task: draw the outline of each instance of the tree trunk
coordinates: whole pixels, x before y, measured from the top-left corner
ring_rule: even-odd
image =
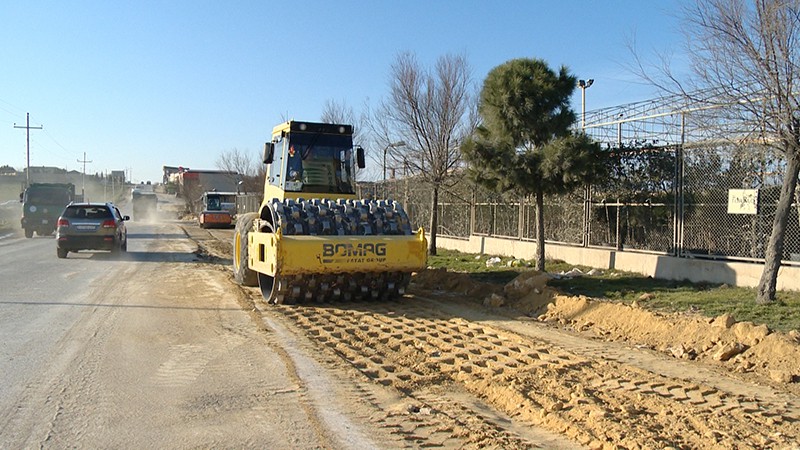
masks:
[[[795,203],[796,207],[798,210],[798,221],[800,226],[800,189],[795,188]]]
[[[536,193],[536,231],[537,248],[536,255],[536,270],[543,272],[545,271],[545,241],[544,224],[543,211],[544,207],[543,202],[543,192],[540,191]]]
[[[436,239],[438,227],[438,198],[439,186],[434,184],[432,192],[431,212],[430,221],[430,226],[429,255],[436,255],[437,253]]]
[[[756,304],[763,304],[769,303],[775,300],[777,280],[783,254],[785,235],[789,214],[795,193],[800,167],[800,154],[794,149],[786,150],[787,165],[774,218],[771,235],[766,250],[764,267],[757,291]]]

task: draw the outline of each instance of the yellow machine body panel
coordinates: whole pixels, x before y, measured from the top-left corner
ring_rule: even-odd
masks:
[[[319,192],[320,193],[308,192],[293,192],[285,191],[278,187],[270,185],[265,186],[263,201],[262,205],[272,199],[277,199],[281,200],[288,199],[296,199],[333,198],[331,197],[346,199],[358,199],[357,195],[353,194],[340,193],[333,195],[329,193]]]
[[[427,243],[423,230],[420,229],[412,235],[392,236],[291,236],[274,233],[250,232],[249,237],[249,267],[255,271],[272,276],[288,275],[351,273],[357,272],[372,273],[395,271],[417,271],[426,267]]]

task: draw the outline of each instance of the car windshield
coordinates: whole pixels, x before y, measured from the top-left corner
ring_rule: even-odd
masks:
[[[62,217],[68,218],[89,219],[110,219],[114,217],[106,206],[69,206]]]

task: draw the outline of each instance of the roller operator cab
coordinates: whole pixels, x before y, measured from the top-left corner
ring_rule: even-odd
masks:
[[[289,121],[274,127],[271,141],[265,145],[263,160],[267,167],[263,201],[258,212],[240,215],[237,219],[233,242],[234,252],[233,264],[234,278],[241,284],[253,286],[258,284],[266,301],[273,303],[287,303],[360,299],[391,299],[403,295],[413,272],[425,268],[427,249],[423,228],[412,230],[408,216],[399,203],[392,200],[369,200],[356,198],[355,167],[364,168],[364,152],[360,147],[354,148],[352,140],[353,130],[351,125]]]

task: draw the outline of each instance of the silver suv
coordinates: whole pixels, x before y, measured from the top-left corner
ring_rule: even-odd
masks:
[[[127,215],[123,216],[115,205],[109,203],[70,203],[58,218],[56,236],[58,258],[66,258],[69,251],[75,252],[82,250],[109,250],[114,253],[127,251],[127,230],[124,222],[130,219]]]

